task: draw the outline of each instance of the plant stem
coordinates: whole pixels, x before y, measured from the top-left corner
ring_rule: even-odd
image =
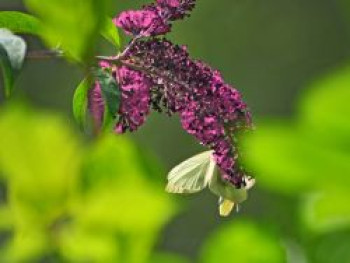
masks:
[[[26,56],[29,59],[39,60],[40,59],[46,59],[59,58],[63,56],[63,52],[58,50],[36,50],[34,51],[29,51]]]

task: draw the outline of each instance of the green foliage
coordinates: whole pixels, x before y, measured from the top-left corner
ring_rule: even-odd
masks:
[[[88,102],[88,93],[91,87],[91,84],[87,77],[79,84],[75,91],[73,98],[73,115],[76,121],[82,129],[86,127],[87,110]]]
[[[79,61],[85,61],[92,57],[97,35],[103,27],[105,23],[105,17],[111,0],[78,0],[74,1],[68,0],[53,0],[44,2],[40,0],[26,0],[25,2],[28,7],[33,13],[37,14],[41,22],[41,26],[40,30],[42,35],[49,45],[54,48],[60,47],[72,58]]]
[[[350,210],[348,205],[350,201],[350,195],[347,188],[350,182],[350,128],[349,122],[350,108],[348,101],[350,94],[350,67],[345,67],[318,81],[313,85],[302,101],[297,122],[293,123],[269,122],[261,123],[258,130],[246,140],[245,146],[247,154],[247,161],[259,176],[258,180],[263,185],[275,191],[302,196],[301,216],[308,229],[321,233],[350,227]]]
[[[158,253],[154,255],[153,255],[150,260],[149,263],[189,263],[189,261],[185,258],[175,254],[163,253]]]
[[[350,112],[349,100],[350,94],[350,66],[347,66],[319,80],[310,87],[300,106],[299,119],[301,120],[304,130],[310,134],[310,139],[318,140],[317,143],[325,143],[327,147],[332,147],[345,153],[350,154],[350,142],[349,138],[350,130],[350,124],[349,120]]]
[[[19,37],[14,35],[6,29],[0,29],[0,66],[2,70],[4,76],[5,96],[9,97],[13,89],[15,78],[16,73],[21,67],[23,63],[26,52],[26,44],[23,39]]]
[[[0,168],[7,186],[9,199],[0,211],[8,220],[0,220],[1,229],[14,229],[14,236],[1,253],[0,260],[8,262],[38,261],[43,255],[48,255],[56,260],[72,262],[118,262],[137,263],[148,262],[156,237],[161,228],[174,214],[175,208],[173,203],[158,184],[150,180],[145,167],[141,162],[134,162],[140,158],[139,151],[127,138],[111,135],[99,138],[95,143],[85,148],[81,147],[80,139],[72,132],[61,118],[51,114],[37,113],[18,105],[12,105],[2,112],[0,119]]]
[[[120,39],[118,29],[114,23],[113,22],[112,18],[108,17],[105,20],[105,22],[101,32],[102,36],[112,44],[118,49],[119,49],[121,42],[120,44]]]
[[[350,225],[350,218],[349,193],[344,189],[342,190],[338,189],[334,189],[309,195],[302,205],[302,213],[303,219],[309,228],[316,232],[329,232],[338,230]]]
[[[202,252],[202,262],[205,263],[230,262],[251,263],[269,262],[270,263],[280,263],[285,262],[285,256],[282,247],[278,238],[265,231],[263,227],[246,221],[244,222],[237,222],[224,226],[212,236],[204,246]]]
[[[101,88],[102,94],[106,103],[106,109],[113,119],[114,118],[115,118],[119,110],[121,97],[121,93],[117,82],[115,78],[111,73],[103,69],[97,69],[96,72],[96,77],[99,84]]]
[[[0,69],[1,69],[4,81],[4,89],[5,97],[9,97],[13,89],[14,85],[14,74],[10,60],[10,59],[7,52],[4,47],[0,44]]]
[[[0,14],[0,28],[6,28],[10,30],[15,33],[23,33],[37,35],[40,33],[40,23],[38,19],[33,16],[21,12],[13,11],[1,11]]]

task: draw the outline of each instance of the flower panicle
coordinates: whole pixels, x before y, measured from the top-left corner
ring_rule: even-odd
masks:
[[[154,3],[143,6],[143,8],[139,10],[130,10],[122,12],[119,16],[114,19],[114,23],[125,31],[125,33],[134,36],[145,37],[163,35],[171,31],[171,22],[177,20],[182,19],[190,14],[195,5],[195,0],[158,0]]]
[[[238,150],[233,137],[238,130],[245,130],[252,127],[251,115],[238,90],[225,82],[219,71],[213,69],[202,61],[191,58],[186,46],[177,45],[164,38],[156,38],[152,36],[167,33],[170,29],[171,21],[184,18],[195,6],[195,0],[157,0],[156,3],[144,6],[142,10],[123,12],[116,20],[116,25],[124,29],[127,34],[134,35],[134,41],[130,42],[112,70],[120,87],[121,95],[121,103],[118,114],[118,120],[114,130],[118,133],[136,130],[143,125],[151,109],[161,112],[165,111],[169,115],[178,114],[183,128],[203,145],[212,149],[214,159],[221,171],[223,180],[230,182],[237,188],[244,186],[246,173],[239,164]],[[91,97],[92,102],[102,103],[97,95],[100,90],[97,83]],[[101,107],[89,107],[97,117],[101,116]],[[139,39],[138,36],[149,37],[145,39]]]

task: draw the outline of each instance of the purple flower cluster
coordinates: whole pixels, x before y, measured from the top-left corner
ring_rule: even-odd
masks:
[[[104,108],[104,100],[102,97],[102,93],[100,83],[96,81],[93,88],[92,87],[89,91],[88,98],[89,96],[88,102],[88,106],[89,110],[91,113],[93,121],[96,126],[97,127],[101,127],[105,109]]]
[[[183,128],[198,139],[201,143],[213,149],[216,162],[223,172],[223,177],[238,187],[243,184],[243,173],[237,163],[238,154],[235,154],[233,133],[237,130],[251,125],[250,115],[245,104],[242,100],[240,93],[231,86],[225,83],[219,72],[212,69],[203,62],[191,59],[185,47],[176,45],[164,39],[152,39],[144,41],[139,41],[126,53],[125,62],[147,71],[154,84],[156,96],[152,96],[152,104],[154,108],[159,110],[165,108],[169,114],[179,113]]]
[[[136,71],[124,66],[117,68],[117,79],[120,85],[121,93],[121,103],[119,111],[119,120],[116,126],[115,131],[119,133],[123,133],[127,130],[134,131],[144,123],[147,115],[148,115],[150,107],[150,90],[152,86],[152,82],[146,75],[139,71]]]
[[[114,23],[119,27],[123,29],[127,34],[135,36],[144,36],[142,37],[161,35],[170,32],[171,28],[170,20],[171,21],[184,18],[194,8],[195,4],[195,0],[156,0],[158,1],[154,4],[145,5],[142,10],[131,10],[122,12],[118,17],[114,19]]]
[[[119,110],[117,113],[118,120],[115,126],[115,132],[119,133],[123,133],[128,130],[132,132],[138,129],[145,121],[146,117],[149,113],[151,98],[150,90],[153,84],[152,84],[151,79],[141,72],[133,70],[127,67],[115,67],[104,61],[99,64],[101,68],[110,71],[113,76],[118,82],[121,93],[121,100]],[[105,102],[102,94],[100,81],[95,81],[94,87],[89,90],[89,104],[88,106],[93,118],[94,123],[97,127],[101,127],[105,111]]]
[[[244,185],[244,172],[238,163],[238,151],[235,144],[235,131],[251,127],[251,117],[246,105],[242,100],[240,92],[225,82],[219,72],[213,69],[201,61],[192,59],[185,46],[176,45],[165,39],[151,38],[141,41],[139,37],[153,36],[166,33],[170,30],[170,21],[183,18],[194,8],[195,0],[158,0],[155,4],[147,5],[141,10],[123,12],[115,21],[116,25],[123,28],[125,32],[136,36],[116,62],[115,76],[120,85],[122,96],[118,123],[115,130],[120,133],[127,130],[134,131],[143,124],[151,107],[160,112],[164,110],[170,115],[178,112],[183,128],[192,135],[202,144],[214,150],[214,158],[221,170],[223,179],[230,182],[238,188]],[[97,84],[91,94],[92,101],[100,102],[100,98],[96,94],[101,90]],[[101,118],[101,107],[91,107],[97,118]]]

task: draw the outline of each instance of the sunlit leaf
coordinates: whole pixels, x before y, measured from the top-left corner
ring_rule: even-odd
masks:
[[[304,200],[302,207],[302,217],[308,228],[314,231],[319,232],[326,232],[333,231],[346,228],[350,225],[350,208],[349,204],[350,200],[350,195],[347,190],[343,189],[333,189],[333,191],[330,190],[314,194],[307,195]]]
[[[14,233],[14,237],[9,243],[5,250],[0,257],[5,262],[36,262],[47,250],[49,245],[46,238],[45,234],[41,231],[37,231],[37,228],[33,227],[32,229],[29,228],[24,231],[20,228]]]
[[[114,45],[116,49],[119,49],[120,47],[120,38],[119,34],[118,29],[114,23],[113,23],[112,19],[108,17],[107,19],[106,17],[105,23],[103,27],[101,32],[102,36],[112,44]]]
[[[0,14],[0,28],[6,28],[10,30],[15,33],[25,33],[29,34],[38,35],[40,32],[40,22],[38,19],[31,15],[20,12],[14,11],[1,11]]]
[[[5,48],[0,44],[0,69],[1,69],[4,81],[4,89],[5,97],[9,97],[11,95],[14,85],[14,69],[13,69],[11,64],[10,59],[7,52]]]
[[[0,166],[4,175],[7,180],[10,193],[9,200],[12,209],[15,213],[14,223],[22,228],[28,228],[32,229],[35,227],[44,228],[63,215],[74,183],[78,168],[80,157],[80,153],[77,141],[73,133],[67,127],[64,121],[60,118],[54,115],[48,114],[36,114],[18,105],[14,105],[1,113],[0,121]]]
[[[25,2],[28,8],[38,16],[42,23],[42,25],[40,29],[44,38],[51,47],[56,48],[58,44],[69,56],[78,61],[86,60],[92,57],[97,35],[104,24],[106,15],[111,0],[77,0],[73,1],[69,0],[52,0],[48,1],[34,0],[26,0]]]
[[[157,253],[153,255],[149,261],[149,263],[190,263],[190,261],[186,258],[177,254],[165,253]]]
[[[202,249],[201,258],[202,263],[232,262],[249,263],[259,263],[263,262],[276,263],[286,262],[285,254],[278,238],[266,231],[264,227],[247,222],[237,222],[229,225],[223,226],[208,239]]]
[[[147,180],[146,170],[136,161],[138,158],[138,149],[126,138],[118,137],[111,135],[99,140],[101,141],[91,149],[89,154],[86,158],[84,164],[81,185],[82,191],[87,195],[84,199],[81,212],[81,219],[88,224],[99,225],[111,229],[118,229],[129,232],[148,231],[152,229],[160,227],[169,217],[173,212],[174,206],[169,197],[164,191],[162,186],[152,183]],[[139,221],[139,216],[144,219]]]
[[[73,98],[73,114],[78,124],[83,128],[86,126],[86,118],[88,103],[88,94],[89,90],[91,87],[91,85],[88,79],[86,78],[79,84],[75,91]]]
[[[62,242],[61,251],[64,258],[70,262],[119,262],[118,258],[119,250],[118,244],[115,237],[107,233],[90,233],[80,230],[74,230],[69,228],[63,233],[61,241]]]
[[[313,176],[312,167],[308,161],[308,154],[303,150],[308,148],[304,146],[304,142],[300,137],[296,135],[295,127],[281,123],[265,122],[265,125],[259,124],[259,128],[251,135],[246,137],[244,141],[244,149],[246,166],[250,168],[257,179],[259,185],[263,185],[275,191],[281,191],[289,193],[300,192],[304,191],[309,188],[312,183]]]
[[[0,43],[2,46],[7,52],[12,68],[16,69],[20,69],[23,63],[26,51],[26,44],[24,40],[22,38],[15,35],[10,31],[6,29],[0,29]]]
[[[310,133],[309,139],[314,140],[332,147],[336,147],[350,154],[350,123],[349,119],[350,113],[350,106],[349,102],[350,94],[350,66],[336,71],[333,73],[319,80],[313,84],[310,90],[304,97],[302,101],[300,113],[300,118],[304,129]]]
[[[110,135],[105,137],[100,138],[99,143],[89,150],[84,162],[80,183],[81,199],[76,204],[74,210],[74,216],[78,224],[86,229],[98,229],[99,231],[113,233],[123,245],[122,256],[125,262],[145,262],[154,244],[155,236],[174,213],[175,207],[169,196],[164,191],[162,185],[152,183],[148,180],[149,176],[145,174],[148,170],[144,169],[142,163],[138,162],[138,149],[127,138]]]
[[[6,97],[10,96],[13,89],[15,78],[16,73],[21,67],[23,63],[26,52],[26,44],[24,40],[6,29],[0,29],[0,66],[2,70],[4,76],[5,92]]]

